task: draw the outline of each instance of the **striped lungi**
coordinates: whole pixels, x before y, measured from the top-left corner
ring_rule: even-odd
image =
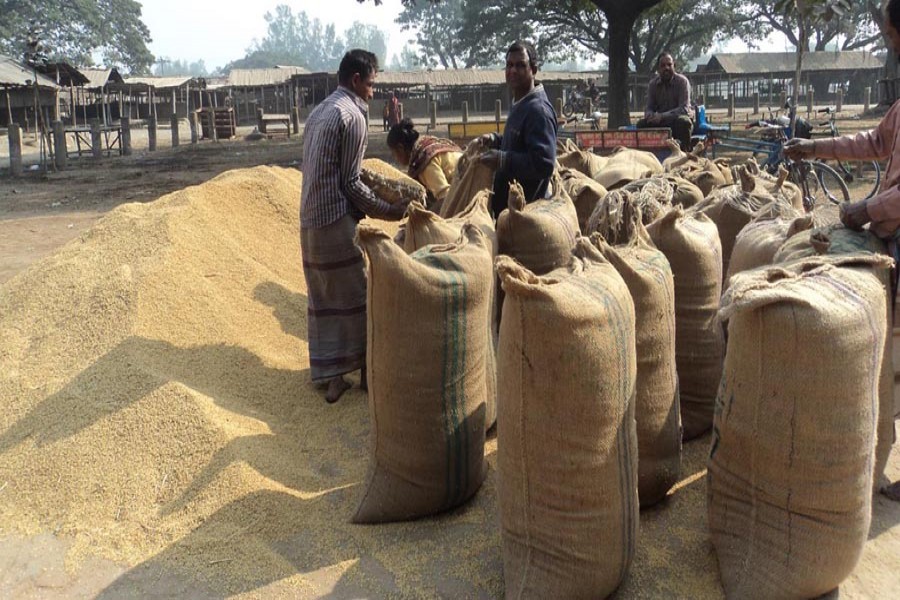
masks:
[[[355,243],[357,221],[352,215],[346,215],[336,222],[321,228],[301,228],[301,245],[304,275],[306,280],[308,300],[308,339],[311,374],[313,382],[320,382],[365,367],[367,326],[366,319],[366,279],[363,255]]]

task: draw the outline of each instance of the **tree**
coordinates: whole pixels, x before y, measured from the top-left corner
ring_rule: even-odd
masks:
[[[379,65],[386,65],[387,57],[387,35],[381,30],[373,25],[354,22],[351,27],[346,30],[344,45],[346,50],[354,48],[363,48],[373,53],[378,57]]]
[[[160,57],[156,62],[152,72],[156,76],[179,76],[202,77],[208,77],[210,74],[203,59],[190,63],[185,60],[176,59],[172,60],[165,57]]]
[[[141,4],[134,0],[71,0],[67,2],[56,0],[0,0],[0,52],[18,58],[22,56],[27,30],[31,21],[44,28],[43,34],[45,51],[51,59],[64,60],[82,66],[94,65],[93,56],[100,56],[107,66],[116,66],[135,74],[147,72],[155,60],[146,45],[151,41],[149,30],[141,19]]]
[[[855,0],[854,2],[836,3],[845,6],[836,12],[817,13],[813,8],[818,4],[814,1],[809,5],[814,14],[831,15],[826,18],[807,19],[804,25],[808,40],[803,50],[823,51],[835,43],[838,50],[854,50],[871,48],[881,42],[880,23],[880,8],[878,0]],[[794,47],[800,46],[800,24],[797,10],[785,10],[785,3],[768,0],[751,0],[753,12],[773,29],[783,34]]]
[[[231,64],[231,68],[256,68],[271,67],[277,64],[293,65],[306,67],[312,70],[336,70],[342,55],[343,40],[337,35],[333,24],[324,25],[319,19],[310,19],[304,10],[295,15],[288,5],[277,5],[274,13],[266,12],[264,16],[267,23],[267,34],[262,40],[254,41],[244,58]]]
[[[412,70],[417,68],[420,64],[418,57],[412,49],[408,46],[404,46],[400,55],[394,55],[390,64],[390,69],[397,71]]]

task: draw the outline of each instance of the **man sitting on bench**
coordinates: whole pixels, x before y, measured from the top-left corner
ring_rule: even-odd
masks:
[[[675,72],[674,58],[667,51],[658,56],[657,67],[657,75],[650,80],[648,87],[647,105],[644,116],[637,124],[637,128],[669,127],[672,131],[672,136],[680,142],[683,151],[689,151],[693,123],[691,118],[690,81],[683,75]]]

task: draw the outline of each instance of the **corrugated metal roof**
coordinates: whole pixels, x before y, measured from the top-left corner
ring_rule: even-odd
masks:
[[[89,89],[98,89],[103,87],[110,83],[120,83],[124,81],[121,76],[115,68],[83,68],[79,70],[90,82],[84,86]]]
[[[289,80],[292,75],[310,73],[306,68],[295,66],[279,66],[274,68],[252,69],[232,69],[228,76],[228,85],[234,87],[242,87],[276,85],[283,84]]]
[[[437,70],[401,71],[379,71],[376,76],[375,86],[381,88],[394,86],[399,87],[419,87],[428,84],[434,88],[491,85],[501,86],[506,84],[504,69],[435,69]],[[539,71],[536,77],[537,81],[542,83],[587,81],[593,79],[598,86],[605,86],[608,79],[608,72],[585,72]],[[323,77],[324,73],[309,74],[314,77]]]
[[[90,82],[78,69],[66,62],[62,61],[60,62],[51,62],[38,69],[39,72],[44,74],[55,81],[58,84],[65,87],[72,86],[81,86]]]
[[[174,89],[179,88],[190,82],[194,82],[194,78],[187,76],[178,76],[164,77],[146,76],[144,77],[131,77],[125,78],[121,86],[116,86],[126,88],[130,87],[137,88],[147,88],[152,87],[156,90]]]
[[[35,73],[27,66],[9,57],[0,55],[0,86],[16,87],[32,85],[35,79]],[[59,89],[59,86],[51,79],[44,75],[37,73],[37,82],[39,87],[54,89]]]
[[[792,52],[755,52],[751,53],[714,53],[702,72],[709,73],[723,72],[732,75],[771,73],[794,73],[796,66],[796,54]],[[846,71],[879,69],[883,67],[883,58],[870,52],[862,51],[846,51],[840,52],[820,51],[803,54],[803,71]]]

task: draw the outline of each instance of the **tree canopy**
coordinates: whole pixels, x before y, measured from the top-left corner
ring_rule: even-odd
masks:
[[[155,60],[146,45],[151,41],[149,30],[141,19],[141,4],[134,0],[70,0],[63,2],[56,0],[0,0],[0,52],[18,59],[22,58],[29,26],[32,22],[42,29],[42,40],[47,56],[52,60],[64,60],[79,66],[93,66],[93,56],[99,55],[105,65],[118,67],[135,74],[147,73]]]

